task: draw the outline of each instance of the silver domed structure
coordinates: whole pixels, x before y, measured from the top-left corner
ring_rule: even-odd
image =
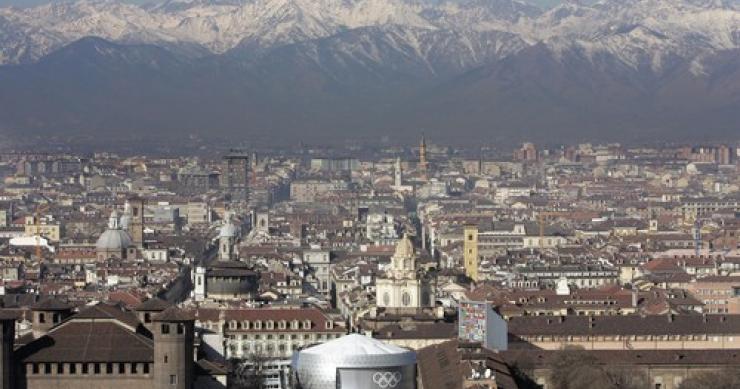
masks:
[[[122,229],[119,224],[118,212],[114,211],[110,214],[108,228],[101,234],[96,243],[96,253],[99,260],[103,260],[111,258],[115,258],[122,259],[134,254],[135,250],[132,239],[128,232]]]
[[[382,342],[372,338],[356,334],[352,334],[329,342],[303,350],[294,354],[292,363],[296,388],[305,389],[343,388],[392,389],[412,389],[416,387],[416,356],[415,352]]]

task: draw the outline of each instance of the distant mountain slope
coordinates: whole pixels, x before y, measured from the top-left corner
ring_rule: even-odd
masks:
[[[0,9],[0,81],[0,131],[26,134],[83,133],[100,135],[210,133],[228,136],[266,133],[280,137],[418,133],[423,128],[427,133],[506,140],[537,137],[554,141],[602,136],[651,138],[720,137],[740,134],[740,2],[733,0],[605,0],[589,6],[570,2],[545,11],[514,0],[170,0],[144,8],[112,0],[82,0],[26,9]]]

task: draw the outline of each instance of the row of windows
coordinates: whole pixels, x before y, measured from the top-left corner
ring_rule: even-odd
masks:
[[[276,351],[283,353],[288,349],[288,345],[284,344],[280,344],[276,347],[272,344],[268,344],[263,347],[262,345],[258,344],[253,347],[249,344],[242,344],[241,350],[244,354],[253,351],[258,353],[264,351],[270,353]],[[289,350],[292,352],[300,350],[302,346],[297,344],[291,344]],[[239,350],[238,346],[232,345],[230,348],[230,352],[233,354],[237,354]]]
[[[725,290],[703,289],[697,289],[696,292],[697,294],[706,295],[728,296],[734,295],[736,293],[732,290]]]
[[[306,341],[316,340],[317,341],[331,340],[332,339],[339,338],[344,335],[337,333],[335,334],[317,334],[313,336],[307,334],[302,336],[297,335],[293,335],[287,336],[281,335],[277,336],[269,335],[262,337],[259,335],[238,337],[237,335],[226,336],[231,342],[246,341],[259,341],[264,340],[268,341],[275,340],[294,340],[294,341],[302,339]]]
[[[273,334],[252,334],[236,335],[232,334],[230,335],[226,335],[226,338],[234,340],[270,340],[277,339],[281,340],[288,339],[295,340],[300,339],[309,340],[314,338],[320,340],[326,339],[330,339],[342,336],[339,334]]]
[[[531,336],[526,338],[532,341],[616,341],[700,341],[708,341],[710,340],[716,342],[720,341],[720,336],[696,335],[634,335],[590,336],[570,336]],[[733,337],[727,338],[730,342],[735,341]]]
[[[65,375],[88,374],[150,374],[150,363],[28,363],[25,367],[26,371],[35,374],[48,374]]]
[[[235,330],[246,329],[244,330],[253,329],[259,330],[262,329],[264,323],[264,329],[270,330],[275,329],[276,322],[272,320],[263,321],[257,320],[252,322],[248,321],[239,321],[233,320],[228,322],[229,329]],[[309,320],[300,321],[294,320],[289,323],[285,320],[281,320],[277,322],[277,329],[283,330],[288,329],[297,330],[302,329],[307,330],[312,328],[313,323]],[[333,329],[333,322],[329,321],[326,321],[325,326],[326,329]],[[207,327],[213,327],[210,322]]]
[[[161,325],[161,334],[170,334],[172,330],[173,331],[180,335],[185,333],[185,326],[183,323],[171,324],[164,323],[162,324]]]

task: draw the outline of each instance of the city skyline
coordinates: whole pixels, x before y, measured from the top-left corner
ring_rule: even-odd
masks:
[[[153,0],[66,0],[0,0],[0,389],[675,389],[740,388],[740,0]]]

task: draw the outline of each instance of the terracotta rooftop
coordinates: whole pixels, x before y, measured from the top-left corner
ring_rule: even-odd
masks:
[[[176,322],[193,321],[195,318],[192,312],[180,309],[174,306],[171,306],[163,311],[159,314],[153,317],[153,321],[166,322]]]
[[[511,335],[518,336],[545,335],[679,335],[706,334],[740,334],[740,315],[651,315],[647,316],[630,315],[626,316],[568,316],[562,317],[530,316],[514,317],[510,319],[508,328]]]
[[[149,299],[138,305],[134,309],[135,311],[148,312],[159,312],[163,311],[172,306],[171,304],[159,298],[154,297]]]
[[[70,310],[75,307],[68,303],[53,297],[42,299],[42,300],[30,307],[35,311],[63,311]]]

